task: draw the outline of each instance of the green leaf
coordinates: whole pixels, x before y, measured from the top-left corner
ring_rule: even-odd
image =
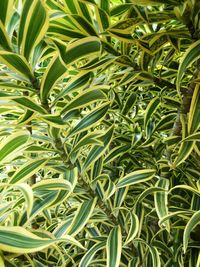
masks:
[[[31,213],[33,205],[33,201],[34,197],[33,196],[33,192],[31,188],[28,184],[22,183],[20,184],[14,185],[13,187],[21,191],[25,199],[27,208],[27,211],[28,217]]]
[[[28,91],[36,93],[38,92],[36,90],[32,88],[27,86],[23,86],[12,83],[0,82],[0,88],[10,90],[17,90],[24,91]]]
[[[136,207],[137,205],[137,204],[143,200],[147,196],[152,193],[158,192],[162,192],[166,190],[164,188],[156,187],[151,187],[146,189],[139,195],[139,196],[136,201],[135,204]]]
[[[15,97],[17,98],[13,98],[13,102],[14,101],[24,108],[24,107],[29,109],[30,110],[37,112],[41,114],[44,114],[48,112],[42,107],[38,104],[32,101],[30,97]]]
[[[110,103],[105,103],[99,107],[99,106],[96,108],[82,119],[72,130],[69,134],[69,136],[71,136],[75,134],[79,133],[88,129],[95,125],[96,125],[96,123],[104,119],[104,117],[107,112],[110,105]]]
[[[70,80],[66,88],[59,93],[56,97],[54,103],[55,104],[59,98],[61,98],[65,96],[69,93],[76,90],[81,90],[88,86],[89,85],[89,81],[91,77],[91,72],[84,73],[86,72],[83,71],[81,72],[73,78],[71,79]]]
[[[97,138],[100,137],[100,133],[96,133],[96,132],[94,133],[89,133],[79,140],[73,147],[72,151],[69,153],[71,154],[77,151],[77,150],[81,150],[79,149],[84,146],[93,144],[96,145],[102,146],[104,145],[103,142],[102,142]]]
[[[26,212],[21,216],[19,224],[20,225],[24,227],[27,227],[36,216],[49,207],[53,206],[52,205],[55,201],[57,197],[58,193],[57,188],[56,190],[52,190],[48,192],[47,190],[44,191],[34,190],[34,186],[32,186],[32,189],[35,197],[32,210],[30,215],[28,218]]]
[[[0,20],[0,45],[3,49],[8,51],[12,51],[12,48],[9,37],[6,31],[4,26]]]
[[[164,178],[160,178],[156,184],[156,186],[164,189],[166,191],[159,192],[155,192],[154,195],[154,201],[156,210],[159,220],[160,220],[165,216],[168,214],[168,192],[167,192],[169,188],[169,180],[168,180]],[[163,225],[166,229],[169,233],[170,232],[170,228],[169,221],[168,221],[163,224]]]
[[[67,235],[63,238],[61,239],[57,239],[41,238],[34,234],[28,231],[22,227],[7,227],[1,226],[0,229],[0,249],[3,251],[22,254],[27,253],[31,253],[35,252],[40,251],[56,243],[57,242],[65,242],[78,246],[83,249],[83,246],[77,241],[72,237]]]
[[[29,161],[25,164],[20,167],[12,176],[10,180],[10,184],[21,183],[25,181],[40,170],[41,169],[42,169],[47,162],[49,160],[45,159],[35,159],[30,161]]]
[[[156,97],[152,99],[148,105],[145,112],[144,121],[144,127],[146,128],[149,121],[154,112],[156,111],[159,106],[160,102],[160,99],[157,97]]]
[[[0,61],[13,71],[16,73],[20,74],[20,76],[24,77],[29,80],[31,81],[34,80],[34,76],[30,67],[28,63],[24,57],[11,52],[4,51],[0,51]]]
[[[106,244],[106,242],[104,241],[99,243],[98,243],[91,247],[87,252],[82,258],[79,264],[79,267],[87,267],[89,265],[93,258],[96,253],[100,250],[105,248]]]
[[[30,136],[28,132],[26,131],[19,131],[21,132],[17,132],[6,138],[1,141],[0,146],[0,152],[1,150],[0,157],[0,163],[2,164],[7,161],[12,159],[20,154],[20,153],[26,146]]]
[[[92,103],[100,100],[104,100],[106,99],[106,95],[99,89],[91,88],[90,90],[86,90],[76,96],[73,100],[69,102],[66,106],[60,113],[65,115],[67,112],[72,110],[81,108],[86,106]]]
[[[130,213],[130,228],[129,228],[127,237],[125,241],[124,245],[126,245],[130,242],[133,241],[133,240],[136,236],[139,230],[139,220],[136,214],[134,213]]]
[[[200,132],[195,132],[197,133],[194,133],[190,135],[189,135],[182,140],[182,142],[191,141],[200,141]]]
[[[48,66],[44,74],[41,82],[41,86],[40,93],[42,101],[46,101],[48,97],[50,92],[53,88],[57,81],[63,77],[64,74],[65,76],[66,71],[66,67],[64,66],[60,60],[58,55],[56,54],[49,65]]]
[[[152,179],[155,175],[155,170],[151,169],[141,169],[143,170],[138,170],[131,173],[122,178],[120,178],[116,186],[118,187],[116,188],[120,188],[128,186],[139,183],[148,181],[148,180]]]
[[[69,18],[72,24],[82,33],[87,36],[97,36],[97,33],[94,27],[90,24],[88,20],[84,18],[84,17],[77,14],[67,14],[67,18]]]
[[[188,243],[190,238],[190,234],[192,230],[193,230],[195,226],[199,224],[200,220],[200,211],[198,211],[193,214],[193,215],[187,223],[187,224],[184,230],[183,237],[183,248],[185,254],[188,246]]]
[[[101,69],[105,68],[104,69],[108,66],[112,64],[116,59],[116,57],[112,56],[107,57],[102,59],[97,58],[93,59],[86,64],[81,67],[80,69],[83,70],[88,71],[92,71],[97,70],[101,68]]]
[[[147,242],[141,239],[135,239],[135,241],[139,241],[137,242],[144,244],[148,247],[151,254],[152,262],[152,266],[155,267],[161,267],[161,262],[160,258],[159,253],[156,247],[153,246],[148,244]]]
[[[108,27],[109,29],[110,21],[110,17],[109,17],[107,12],[101,8],[100,8],[96,6],[95,8],[95,12],[99,28],[100,32],[104,32]]]
[[[62,59],[66,65],[72,64],[78,60],[82,59],[86,57],[87,58],[95,54],[99,54],[101,48],[101,44],[99,39],[96,37],[86,37],[79,40],[77,40],[73,42],[66,47],[64,43],[58,42],[54,40],[57,46],[60,51]]]
[[[200,83],[196,84],[193,94],[192,99],[190,106],[190,108],[188,116],[188,133],[191,134],[198,130],[199,130],[200,124],[200,84],[198,84]]]
[[[131,148],[131,145],[125,145],[117,147],[116,147],[109,152],[107,156],[106,156],[104,161],[105,163],[109,163],[109,162],[114,160],[116,158],[121,156]]]
[[[200,196],[200,191],[198,191],[198,189],[192,187],[187,185],[178,185],[173,187],[172,187],[168,193],[171,193],[173,191],[171,190],[179,189],[188,190],[192,192],[192,193],[197,195]]]
[[[72,191],[72,186],[70,182],[66,180],[61,178],[56,178],[58,179],[45,179],[39,182],[38,182],[32,186],[32,188],[34,191],[45,190],[55,191],[62,190]]]
[[[5,25],[9,24],[8,23],[8,19],[9,21],[12,15],[14,3],[14,0],[3,0],[5,1],[0,1],[0,11],[1,9],[0,18],[1,22]]]
[[[122,249],[122,239],[121,230],[120,226],[117,226],[113,228],[109,234],[107,241],[106,247],[107,257],[107,267],[119,267],[120,265],[120,261]]]
[[[105,151],[109,145],[112,139],[112,137],[114,129],[113,127],[110,127],[107,131],[99,140],[103,142],[104,145],[102,146],[94,146],[89,153],[82,167],[82,172],[86,170],[91,164],[98,160]]]
[[[186,160],[192,151],[194,147],[194,142],[190,141],[185,141],[187,142],[182,142],[178,152],[178,154],[175,160],[172,165],[173,168],[177,167],[179,165]]]
[[[180,90],[180,85],[181,79],[184,73],[189,66],[200,58],[200,40],[198,40],[189,47],[182,58],[180,63],[177,75],[177,79],[176,84],[177,82],[177,88],[179,92]]]
[[[173,0],[131,0],[131,2],[137,5],[155,5],[168,4],[177,5],[177,2],[179,1]]]
[[[137,99],[137,95],[135,93],[131,93],[129,97],[127,97],[126,104],[125,102],[124,106],[122,110],[122,114],[124,115],[127,115],[128,112],[131,111],[131,110],[135,104]]]
[[[73,235],[73,236],[78,234],[84,227],[87,223],[92,214],[93,211],[96,204],[96,199],[92,199],[94,200],[90,200],[84,201],[77,211],[73,220],[67,232],[69,235]]]
[[[60,128],[65,128],[68,123],[64,120],[62,119],[60,115],[59,115],[53,114],[55,115],[46,115],[40,116],[40,119],[45,122],[49,125],[53,127]]]
[[[47,11],[44,6],[41,0],[36,0],[34,1],[30,0],[25,1],[25,2],[21,16],[19,28],[18,41],[19,50],[24,57],[28,60],[30,56],[32,51],[43,38],[48,28],[48,20]]]

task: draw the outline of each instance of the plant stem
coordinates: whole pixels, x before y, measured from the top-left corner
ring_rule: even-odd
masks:
[[[105,213],[111,222],[115,225],[120,225],[122,229],[122,233],[127,236],[127,232],[123,225],[118,221],[118,218],[113,215],[112,211],[106,204],[95,192],[82,176],[81,173],[78,173],[78,182],[81,187],[87,192],[91,198],[96,198],[97,196],[97,204],[101,210]],[[53,140],[54,145],[58,152],[63,162],[67,167],[74,168],[76,167],[70,160],[68,157],[64,148],[64,146],[60,137],[57,137],[57,138]],[[138,253],[136,248],[133,243],[129,243],[128,247],[132,252],[134,257],[138,256]],[[41,103],[44,109],[50,114],[51,114],[51,110],[49,106],[48,101],[42,102],[41,100]],[[32,82],[32,86],[39,91],[40,89],[40,85],[39,81],[36,77],[35,80]]]

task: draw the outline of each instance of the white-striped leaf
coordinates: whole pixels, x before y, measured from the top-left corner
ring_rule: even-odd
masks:
[[[144,121],[144,127],[146,128],[147,125],[152,115],[157,109],[158,108],[160,103],[160,99],[157,97],[156,97],[152,99],[148,105],[145,112]]]
[[[24,57],[19,55],[15,53],[4,51],[0,51],[0,61],[13,71],[14,73],[18,73],[21,76],[25,78],[29,81],[30,79],[30,81],[34,80],[34,76],[32,71],[28,63]]]
[[[97,145],[92,148],[87,157],[82,167],[82,172],[84,171],[92,164],[96,161],[98,160],[108,147],[112,139],[114,128],[115,127],[110,127],[106,133],[98,139],[103,143],[103,147],[102,145],[100,146]]]
[[[98,243],[91,247],[87,252],[82,258],[79,264],[79,267],[87,267],[89,265],[93,258],[96,253],[100,250],[105,248],[106,244],[106,242],[104,241],[99,243]]]
[[[42,39],[44,36],[47,30],[48,26],[48,18],[47,11],[44,6],[42,1],[40,0],[26,0],[24,4],[23,9],[21,16],[19,28],[18,41],[19,50],[20,50],[22,55],[28,60],[32,51]]]
[[[0,229],[0,248],[1,250],[9,252],[22,254],[27,253],[31,253],[35,252],[40,251],[58,242],[65,242],[78,246],[83,249],[84,249],[82,245],[72,237],[67,235],[66,235],[61,239],[55,239],[41,238],[34,234],[28,231],[22,227],[15,227],[1,226]]]
[[[62,190],[72,191],[72,186],[70,182],[66,180],[61,178],[56,178],[58,179],[45,179],[39,182],[38,182],[32,186],[32,188],[34,191],[45,190],[55,191]]]
[[[2,22],[0,20],[0,46],[7,51],[12,51],[12,48],[9,37]]]
[[[134,213],[130,213],[130,228],[129,228],[127,237],[125,241],[124,245],[126,245],[130,242],[133,241],[133,240],[136,236],[139,230],[139,220],[136,214]]]
[[[29,131],[23,131],[12,134],[11,136],[10,136],[2,140],[0,146],[0,152],[1,150],[0,157],[0,163],[2,164],[7,161],[10,160],[19,155],[26,146],[26,144],[29,139],[30,135],[28,132]]]
[[[2,0],[4,1],[0,1],[0,11],[1,9],[0,18],[1,22],[5,25],[7,25],[9,20],[10,20],[13,10],[14,2],[14,0]]]
[[[25,181],[32,176],[41,169],[42,169],[47,162],[49,160],[45,159],[35,159],[31,161],[29,161],[25,164],[21,166],[21,168],[14,173],[11,178],[10,181],[11,184],[19,183],[19,182],[21,183]]]
[[[118,187],[116,188],[120,188],[135,184],[148,181],[148,180],[152,179],[155,175],[155,170],[151,169],[146,169],[142,170],[138,170],[131,173],[122,178],[120,178],[116,186]]]
[[[156,184],[156,186],[164,189],[164,191],[160,192],[155,192],[154,195],[154,201],[156,210],[159,220],[160,220],[165,216],[168,214],[168,194],[169,184],[169,180],[165,179],[166,178],[160,178]],[[169,221],[168,221],[163,224],[163,225],[166,229],[169,233],[170,232],[170,228]],[[162,226],[161,224],[160,226]]]
[[[79,40],[77,40],[68,45],[68,47],[63,43],[59,42],[54,40],[54,41],[58,47],[59,51],[60,49],[61,56],[65,64],[68,65],[73,63],[77,61],[78,60],[82,59],[91,55],[98,54],[99,54],[101,48],[101,44],[99,39],[96,37],[86,37]]]
[[[117,226],[113,228],[109,234],[106,245],[107,258],[107,262],[106,266],[109,267],[118,267],[120,266],[120,262],[122,249],[122,239],[121,230],[120,226]]]
[[[81,108],[92,103],[97,101],[104,100],[106,99],[106,95],[101,91],[103,90],[92,88],[92,89],[85,91],[77,96],[71,101],[67,104],[65,108],[60,113],[65,115],[67,112],[72,110]]]
[[[184,230],[183,237],[183,248],[185,254],[187,249],[187,248],[190,237],[190,234],[192,230],[193,230],[195,226],[199,224],[200,220],[200,210],[196,212],[195,212],[188,222],[187,223],[187,224]]]
[[[70,136],[74,135],[75,134],[79,133],[88,129],[95,125],[98,121],[99,122],[104,119],[104,117],[108,110],[110,103],[104,103],[106,104],[102,104],[99,108],[99,106],[96,108],[82,119],[72,130],[69,135]]]
[[[34,197],[33,196],[33,192],[31,188],[28,184],[24,183],[19,184],[15,185],[12,187],[15,188],[21,191],[24,197],[26,203],[27,209],[27,213],[28,217],[30,215],[32,210]]]
[[[189,66],[200,58],[200,40],[198,40],[189,47],[189,48],[185,53],[181,60],[178,71],[177,75],[177,79],[176,84],[177,82],[177,88],[179,92],[180,90],[180,85],[181,79],[184,73]]]
[[[84,227],[88,221],[91,216],[93,211],[96,204],[96,199],[92,199],[94,200],[88,200],[83,202],[82,204],[78,209],[70,227],[69,228],[66,234],[73,235],[73,236],[79,233]]]
[[[191,134],[198,130],[199,130],[200,126],[200,83],[199,83],[197,84],[196,85],[193,93],[192,100],[190,106],[190,108],[188,116],[188,133]]]
[[[46,101],[48,97],[50,92],[54,86],[57,81],[63,77],[63,76],[66,72],[66,68],[62,63],[60,60],[58,55],[56,54],[49,65],[48,66],[44,74],[41,82],[41,86],[40,93],[41,97],[44,102]]]

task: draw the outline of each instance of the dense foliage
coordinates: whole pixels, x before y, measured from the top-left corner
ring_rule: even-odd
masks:
[[[0,119],[1,123],[0,138],[0,267],[29,266],[36,267],[55,266],[68,267],[72,266],[117,267],[200,266],[200,184],[199,180],[200,166],[200,0],[0,0]]]

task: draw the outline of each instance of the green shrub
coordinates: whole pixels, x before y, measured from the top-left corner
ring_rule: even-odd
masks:
[[[90,266],[124,267],[143,266],[149,267],[170,266],[200,266],[200,210],[200,156],[200,5],[198,0],[32,0],[1,0],[0,5],[0,118],[1,122],[0,139],[0,252],[0,267],[29,266],[33,267],[56,266],[66,267],[75,266],[85,267]]]

